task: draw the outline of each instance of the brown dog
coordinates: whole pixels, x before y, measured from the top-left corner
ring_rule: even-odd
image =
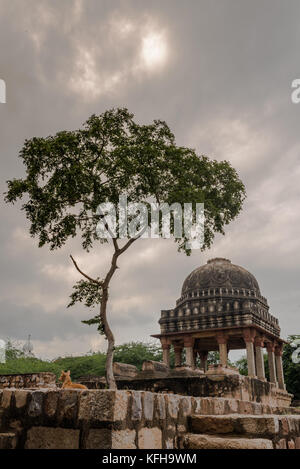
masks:
[[[68,372],[62,371],[61,373],[61,377],[60,375],[59,381],[62,381],[62,389],[88,389],[86,386],[78,383],[72,383],[70,375],[70,370],[66,371]]]

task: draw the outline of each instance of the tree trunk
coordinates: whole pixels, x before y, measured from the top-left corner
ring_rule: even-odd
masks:
[[[100,318],[104,328],[104,332],[108,342],[106,362],[106,381],[109,389],[117,389],[117,387],[113,372],[113,365],[114,345],[115,343],[114,336],[109,326],[107,319],[107,315],[108,291],[110,281],[115,272],[117,268],[117,263],[118,257],[128,249],[137,238],[132,238],[121,248],[119,248],[117,241],[114,237],[113,242],[115,251],[112,257],[111,266],[104,280],[102,288],[103,292],[100,307]]]
[[[117,389],[117,387],[113,372],[113,358],[115,341],[114,336],[111,330],[107,320],[106,310],[107,306],[108,298],[108,286],[103,289],[103,294],[100,307],[100,316],[101,320],[108,343],[106,359],[106,381],[109,389]]]
[[[102,290],[102,296],[100,304],[100,312],[99,314],[104,333],[108,341],[106,361],[106,380],[108,388],[115,390],[117,387],[113,372],[113,360],[115,340],[111,329],[107,320],[107,306],[109,295],[108,293],[110,281],[115,272],[118,267],[117,264],[117,260],[120,255],[126,251],[137,238],[132,238],[120,249],[118,245],[117,240],[113,238],[114,249],[115,249],[111,262],[111,266],[103,282],[101,282]],[[70,256],[72,261],[78,272],[90,281],[95,283],[100,284],[99,280],[89,276],[80,269],[71,254]]]

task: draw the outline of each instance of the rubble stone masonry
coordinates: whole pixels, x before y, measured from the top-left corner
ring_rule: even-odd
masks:
[[[291,448],[300,448],[300,410],[286,407],[272,407],[268,405],[242,400],[211,397],[195,397],[164,393],[154,393],[146,391],[81,390],[41,389],[7,389],[0,390],[0,448],[42,448],[57,449],[61,448],[128,449],[140,448],[150,449],[195,447],[195,439],[203,445],[208,438],[214,442],[210,444],[218,445],[220,438],[200,435],[191,435],[191,431],[209,433],[213,430],[223,434],[227,427],[231,432],[236,431],[248,436],[247,445],[255,445],[256,440],[250,441],[256,434],[259,439],[256,447]],[[235,445],[242,445],[245,438],[236,439]],[[198,421],[206,415],[206,420]],[[229,446],[234,443],[230,439]]]

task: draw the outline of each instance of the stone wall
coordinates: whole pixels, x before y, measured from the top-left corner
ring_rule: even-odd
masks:
[[[169,374],[164,376],[156,372],[146,371],[140,372],[136,378],[116,377],[118,385],[118,389],[143,390],[154,392],[169,392],[177,394],[198,397],[215,397],[232,398],[240,400],[251,401],[269,405],[274,407],[279,406],[290,406],[292,395],[283,390],[281,390],[272,383],[258,379],[238,374],[212,374],[208,375],[193,373],[184,369],[180,371],[171,370]],[[105,386],[105,379],[100,377],[95,377],[89,376],[80,378],[80,383],[84,384],[90,389],[103,389]]]
[[[192,416],[203,415],[223,415],[234,414],[260,415],[267,414],[273,418],[276,423],[273,435],[268,434],[269,440],[274,447],[283,439],[288,444],[296,446],[299,442],[300,430],[300,415],[289,415],[293,412],[297,413],[297,409],[287,408],[276,408],[268,405],[234,399],[216,398],[206,398],[147,392],[148,391],[76,390],[42,389],[37,390],[15,389],[5,389],[0,392],[0,447],[35,448],[52,448],[144,449],[179,448],[186,433],[190,431],[190,421]]]
[[[40,372],[38,373],[16,374],[12,374],[0,375],[0,389],[11,388],[25,388],[29,389],[34,388],[43,388],[56,387],[56,374],[49,372]]]

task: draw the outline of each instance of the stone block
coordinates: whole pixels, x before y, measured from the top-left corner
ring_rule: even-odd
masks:
[[[25,449],[79,449],[79,430],[59,428],[45,427],[32,427],[27,433],[27,437],[25,445]]]
[[[164,420],[166,417],[166,407],[164,394],[158,394],[156,397],[157,406],[156,407],[156,418],[160,420]]]
[[[119,377],[134,377],[138,374],[138,370],[136,366],[129,364],[127,364],[115,362],[113,364],[113,370],[114,376]]]
[[[15,404],[17,409],[20,409],[25,407],[27,403],[27,400],[29,392],[26,390],[16,390],[15,393]]]
[[[192,411],[192,398],[187,396],[180,399],[180,403],[181,415],[184,417],[191,415]]]
[[[112,431],[112,444],[111,448],[114,449],[136,449],[135,439],[136,437],[136,431],[127,429],[125,430],[116,431],[116,430]]]
[[[21,421],[19,420],[10,420],[9,425],[10,430],[15,432],[15,434],[18,434],[23,430],[23,426]]]
[[[235,367],[223,366],[220,364],[212,364],[208,366],[208,370],[206,371],[206,375],[210,377],[208,378],[213,378],[214,375],[239,375],[239,370],[236,368]]]
[[[148,361],[144,361],[142,367],[142,371],[146,372],[159,373],[168,373],[169,369],[169,368],[165,363],[161,362],[154,361],[150,360],[146,360]]]
[[[174,440],[172,438],[168,438],[165,442],[165,449],[174,449]]]
[[[288,419],[290,432],[297,435],[300,435],[300,416],[298,415],[291,415],[287,417]]]
[[[123,421],[126,419],[128,408],[129,399],[130,393],[127,391],[116,391],[114,407],[113,421]]]
[[[288,449],[295,449],[295,442],[293,440],[289,440],[287,444]]]
[[[300,436],[296,437],[295,438],[295,447],[296,449],[300,449]]]
[[[32,392],[31,393],[31,397],[28,409],[28,416],[33,418],[40,417],[42,414],[43,405],[43,401],[45,394],[44,392],[40,391],[34,391]]]
[[[225,405],[225,409],[228,409],[228,412],[225,412],[230,414],[233,413],[233,414],[238,413],[239,409],[239,404],[238,400],[234,399],[227,399]]]
[[[162,433],[160,429],[158,428],[147,428],[143,427],[138,433],[138,448],[141,449],[161,449],[162,447]]]
[[[274,416],[265,416],[261,415],[259,416],[251,416],[247,417],[245,416],[237,418],[237,427],[240,433],[265,436],[266,435],[275,436],[279,431],[279,422],[278,417]]]
[[[59,391],[50,391],[46,393],[45,398],[44,406],[45,412],[46,417],[51,418],[55,416],[57,410],[59,397]]]
[[[219,437],[212,435],[201,435],[189,434],[184,437],[183,442],[179,445],[183,448],[188,449],[273,449],[273,445],[271,440],[263,439],[250,439],[246,438],[226,437]]]
[[[214,411],[213,398],[201,398],[200,403],[200,408],[199,413],[205,415],[209,415],[213,414]]]
[[[171,418],[176,419],[178,418],[180,401],[180,396],[176,395],[169,394],[165,394],[166,401],[168,414]]]
[[[192,397],[192,405],[193,413],[196,415],[201,414],[201,402],[202,398],[198,397]]]
[[[272,407],[266,404],[262,404],[264,405],[261,405],[261,414],[271,414],[273,413],[272,408]]]
[[[232,416],[222,416],[220,419],[220,416],[208,416],[193,416],[191,419],[191,428],[193,432],[198,433],[216,433],[220,434],[233,433],[235,428],[236,419],[232,418]]]
[[[243,400],[239,401],[239,408],[238,410],[240,414],[251,414],[253,413],[252,404],[250,401],[241,401]]]
[[[191,422],[192,430],[197,433],[222,434],[244,434],[256,436],[275,436],[279,431],[279,424],[277,416],[253,416],[255,415],[247,416],[234,414],[232,415],[193,416]]]
[[[85,443],[85,448],[88,449],[111,449],[111,437],[112,431],[109,429],[90,429],[87,437]]]
[[[131,419],[134,420],[141,420],[142,416],[142,392],[140,391],[132,391],[132,400]]]
[[[16,448],[17,440],[15,433],[8,432],[6,433],[0,433],[0,449],[14,449]]]
[[[216,415],[223,415],[225,412],[225,400],[221,398],[215,398],[213,401],[213,413]]]
[[[281,417],[280,420],[280,433],[282,436],[286,436],[289,435],[290,431],[289,422],[287,417]]]
[[[179,435],[182,434],[186,433],[187,429],[185,425],[179,424],[181,425],[177,425],[177,432]]]
[[[276,449],[286,449],[287,447],[286,440],[284,439],[280,439],[276,444],[276,446],[275,444]]]
[[[76,419],[78,410],[78,396],[79,392],[76,390],[69,390],[61,390],[59,397],[58,406],[57,416],[57,420],[59,423],[66,422],[75,424]]]
[[[2,400],[1,407],[4,409],[9,409],[11,405],[11,401],[13,393],[13,391],[6,389],[4,389],[2,395]]]
[[[144,416],[146,420],[153,420],[154,402],[154,394],[150,392],[145,392],[143,397],[144,411]]]
[[[252,411],[254,415],[261,415],[262,413],[261,408],[261,404],[257,403],[252,403]]]
[[[79,404],[78,419],[81,420],[89,421],[90,423],[94,423],[106,421],[113,421],[114,406],[115,402],[116,392],[112,390],[87,390],[83,391],[79,391]]]

